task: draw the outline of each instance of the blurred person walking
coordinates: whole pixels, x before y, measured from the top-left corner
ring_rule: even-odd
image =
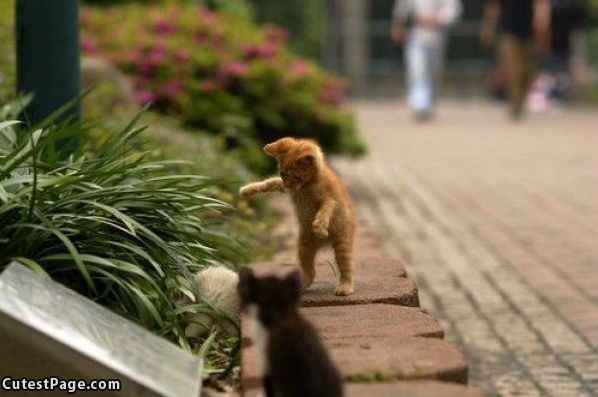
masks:
[[[585,19],[586,5],[584,0],[551,0],[551,28],[550,51],[547,68],[549,72],[554,80],[554,86],[551,93],[551,99],[556,100],[564,100],[569,92],[571,84],[571,77],[570,68],[572,48],[572,36],[575,30],[581,28]]]
[[[455,23],[461,14],[462,8],[460,0],[396,0],[393,12],[392,39],[398,45],[402,45],[406,40],[405,55],[407,70],[407,98],[408,104],[419,120],[426,120],[433,115],[441,74],[443,69],[445,48],[448,28]]]
[[[481,35],[482,44],[489,47],[494,44],[497,30],[501,33],[498,42],[498,53],[500,65],[506,79],[510,114],[515,119],[520,119],[524,112],[525,99],[534,77],[534,53],[533,42],[535,41],[540,50],[547,51],[549,47],[550,6],[549,0],[486,0]]]

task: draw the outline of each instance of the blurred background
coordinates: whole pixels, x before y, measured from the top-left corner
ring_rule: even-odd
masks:
[[[393,19],[392,12],[395,0],[362,1],[318,0],[279,3],[265,0],[249,1],[253,7],[254,17],[260,21],[276,23],[289,29],[292,48],[302,54],[317,60],[328,69],[350,78],[355,93],[371,96],[395,96],[402,87],[404,67],[403,52],[392,40],[390,35]],[[480,39],[484,1],[462,0],[463,12],[456,24],[450,28],[450,39],[448,43],[445,82],[450,94],[461,98],[485,94],[484,90],[496,65],[493,50],[481,46]],[[596,78],[595,65],[597,53],[598,4],[594,0],[574,2],[585,10],[573,34],[573,75],[579,98],[591,98],[595,93]]]
[[[190,160],[165,170],[171,174],[200,174],[210,178],[201,188],[225,207],[216,215],[208,208],[196,218],[202,228],[227,239],[206,238],[207,252],[187,252],[185,247],[173,247],[185,258],[195,257],[194,271],[217,262],[231,267],[268,257],[280,247],[270,236],[278,221],[266,202],[241,200],[236,194],[239,184],[275,172],[275,163],[262,154],[263,144],[287,135],[316,138],[333,160],[354,193],[360,216],[383,236],[386,254],[404,259],[419,288],[423,306],[441,321],[448,336],[468,355],[471,383],[482,386],[489,396],[598,396],[598,369],[598,111],[598,0],[549,0],[553,21],[557,7],[575,6],[570,54],[564,71],[551,68],[551,48],[540,51],[535,40],[523,59],[534,64],[535,75],[524,97],[527,118],[508,117],[506,77],[497,60],[498,47],[481,45],[485,0],[461,0],[462,13],[446,30],[445,70],[440,79],[437,117],[412,113],[407,102],[405,46],[392,41],[394,0],[88,0],[80,2],[80,36],[82,88],[95,87],[83,102],[82,121],[94,121],[92,128],[77,127],[82,150],[91,157],[111,156],[104,144],[145,105],[151,104],[143,120],[152,127],[131,142],[133,154],[146,150],[152,160]],[[142,255],[133,261],[170,294],[145,311],[134,305],[136,295],[94,296],[71,261],[67,282],[75,288],[170,340],[197,351],[207,337],[187,338],[182,331],[186,321],[172,304],[177,289],[151,270],[155,264]],[[0,105],[13,104],[17,97],[15,0],[1,0],[0,5]],[[24,254],[11,222],[26,218],[28,205],[20,205],[18,214],[0,213],[0,260],[17,255],[33,259],[52,274],[53,264],[38,255],[46,249],[32,244]],[[207,354],[210,371],[220,374],[235,365],[237,340],[209,331],[218,337]],[[63,226],[83,252],[96,246],[93,232],[82,240],[70,223]],[[138,222],[151,220],[153,201],[145,196]],[[14,201],[32,194],[30,184],[15,189]],[[51,175],[69,168],[58,162],[45,169]],[[26,167],[35,167],[37,153],[28,153]],[[99,171],[84,188],[104,181]],[[45,223],[56,209],[40,208]],[[0,122],[13,112],[8,105],[0,112]],[[92,210],[72,207],[74,217]],[[130,257],[117,247],[111,255]],[[17,145],[1,153],[20,153]],[[193,207],[187,200],[179,208]]]

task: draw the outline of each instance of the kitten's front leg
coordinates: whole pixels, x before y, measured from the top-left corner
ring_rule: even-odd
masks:
[[[275,191],[284,192],[284,185],[282,179],[279,177],[273,177],[262,181],[250,183],[240,188],[239,193],[242,197],[249,197],[256,194]]]
[[[324,202],[316,214],[316,215],[312,224],[314,234],[319,238],[324,239],[328,237],[328,230],[331,218],[333,213],[336,206],[336,201],[332,199],[324,201]]]

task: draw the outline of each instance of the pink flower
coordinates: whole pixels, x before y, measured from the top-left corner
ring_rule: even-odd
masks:
[[[296,60],[291,64],[290,68],[290,72],[292,76],[296,78],[300,78],[304,77],[308,74],[309,70],[309,65],[304,61],[300,60]]]
[[[326,82],[320,93],[319,97],[320,101],[326,104],[334,106],[338,106],[344,100],[344,96],[346,87],[345,83],[339,80],[335,80]]]
[[[262,44],[249,46],[244,49],[243,54],[244,58],[248,59],[261,58],[273,58],[278,54],[279,48],[278,44],[268,43],[264,43]]]
[[[91,39],[87,38],[83,39],[81,44],[81,48],[84,53],[93,53],[97,52],[97,48],[95,44]]]
[[[162,88],[162,92],[167,96],[171,97],[175,97],[177,96],[182,92],[183,88],[182,84],[177,80],[171,80],[165,84]]]
[[[250,45],[252,46],[247,46],[243,51],[243,57],[247,59],[252,59],[256,58],[260,56],[260,49],[258,45]]]
[[[140,50],[136,49],[132,49],[127,52],[126,57],[129,62],[136,64],[140,63],[143,59],[143,56]]]
[[[212,11],[204,6],[200,6],[198,12],[198,17],[201,22],[206,25],[210,26],[215,24],[218,23],[218,18],[216,14]]]
[[[154,29],[157,34],[162,35],[162,36],[171,34],[175,32],[176,32],[176,27],[170,22],[164,19],[159,19],[154,25]]]
[[[200,88],[202,92],[209,93],[215,91],[219,88],[219,83],[213,80],[205,80],[200,83]]]
[[[135,93],[137,101],[141,104],[145,105],[146,104],[152,102],[156,99],[156,95],[152,92],[148,90],[142,90],[144,89],[140,90]]]
[[[159,43],[150,51],[148,55],[148,59],[151,64],[155,66],[160,66],[166,63],[167,59],[167,52],[166,47],[163,43]]]
[[[166,54],[168,50],[166,41],[162,39],[159,39],[150,49],[155,52],[162,53]]]
[[[236,61],[232,61],[224,64],[220,67],[219,74],[221,78],[225,79],[240,77],[247,73],[248,67],[246,63]]]
[[[188,50],[184,48],[182,48],[177,50],[175,55],[177,60],[183,62],[187,62],[190,58],[190,54]]]

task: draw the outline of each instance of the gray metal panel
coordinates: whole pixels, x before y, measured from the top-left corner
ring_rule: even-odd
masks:
[[[12,263],[0,276],[0,317],[6,316],[35,330],[47,339],[48,344],[61,344],[79,353],[82,357],[106,367],[126,379],[125,383],[134,383],[153,391],[158,395],[168,397],[198,397],[201,385],[201,361],[178,347],[54,281],[47,277],[41,276],[20,264]],[[81,363],[80,368],[94,366]]]

